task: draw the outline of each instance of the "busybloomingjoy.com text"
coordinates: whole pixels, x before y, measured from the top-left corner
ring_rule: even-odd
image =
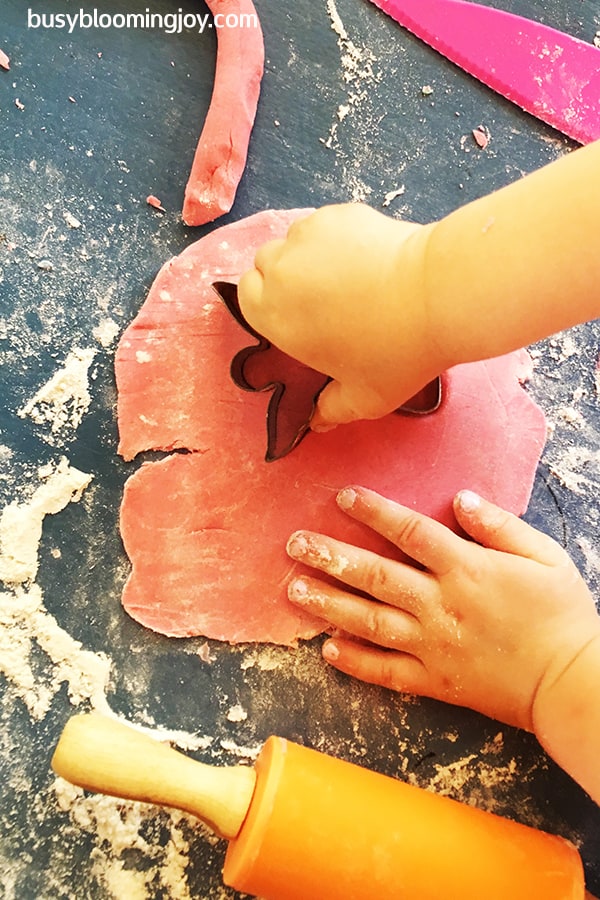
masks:
[[[167,34],[178,34],[184,31],[195,31],[201,34],[207,29],[236,28],[259,28],[257,15],[244,13],[218,13],[213,16],[209,13],[185,12],[180,8],[173,13],[156,13],[147,8],[143,13],[130,13],[126,12],[106,13],[96,8],[90,9],[81,8],[74,13],[36,12],[29,8],[27,12],[27,28],[32,29],[54,29],[71,34],[77,30],[102,30],[115,29],[160,30]]]

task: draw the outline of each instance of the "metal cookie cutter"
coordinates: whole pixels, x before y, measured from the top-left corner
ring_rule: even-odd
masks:
[[[282,351],[253,329],[245,319],[240,309],[236,284],[228,282],[216,282],[212,286],[238,324],[259,342],[237,352],[231,363],[230,372],[233,381],[240,389],[253,392],[272,391],[266,415],[267,439],[266,462],[274,461],[282,458],[297,446],[310,428],[310,423],[320,393],[331,378],[303,364]],[[442,381],[439,375],[395,412],[410,415],[424,415],[434,412],[442,403]]]

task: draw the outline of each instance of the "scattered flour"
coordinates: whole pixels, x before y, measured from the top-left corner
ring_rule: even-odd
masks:
[[[250,650],[244,657],[239,667],[244,671],[256,667],[261,671],[274,671],[280,668],[289,654],[284,649],[269,645],[264,648],[258,648]]]
[[[335,0],[326,0],[327,9],[331,22],[331,27],[337,36],[346,95],[344,102],[339,104],[327,137],[320,139],[326,148],[338,150],[341,162],[344,182],[351,193],[351,199],[355,202],[362,202],[371,194],[371,189],[360,176],[360,163],[358,149],[353,147],[349,155],[339,145],[339,129],[359,111],[364,116],[367,111],[363,105],[368,102],[373,86],[381,81],[382,75],[375,68],[376,59],[372,51],[367,47],[360,48],[350,38],[337,9]]]
[[[10,447],[4,445],[0,445],[0,481],[8,482],[12,479],[11,468],[11,462],[13,458],[13,452]]]
[[[470,754],[446,766],[435,764],[436,774],[431,778],[428,788],[444,796],[460,796],[464,801],[464,794],[470,794],[472,790],[464,791],[465,786],[471,787],[472,783],[476,782],[480,788],[492,788],[500,784],[507,785],[522,777],[517,762],[514,758],[501,767],[495,765],[491,766],[480,762],[473,764],[478,758],[478,754]]]
[[[549,341],[549,345],[553,350],[553,354],[558,362],[562,362],[579,353],[575,339],[571,333],[567,331],[561,333]]]
[[[540,382],[538,386],[549,391],[549,397],[541,403],[545,408],[548,424],[548,442],[544,454],[544,459],[551,474],[569,491],[579,496],[586,496],[595,506],[600,480],[600,435],[597,424],[595,410],[600,392],[600,375],[597,367],[592,371],[590,380],[585,374],[581,374],[581,357],[584,347],[579,345],[579,333],[577,329],[556,334],[547,343],[547,356],[552,363],[545,373],[546,383]],[[543,352],[534,349],[532,354],[537,366]]]
[[[166,889],[171,900],[192,900],[186,874],[190,847],[185,832],[190,832],[198,826],[192,818],[176,811],[157,812],[155,806],[103,796],[91,796],[60,778],[56,778],[53,786],[57,805],[63,812],[67,812],[75,829],[81,830],[96,837],[96,846],[91,854],[94,876],[115,900],[144,900],[155,895],[157,888]],[[144,826],[155,818],[161,816],[169,833],[164,847],[144,838]],[[146,863],[143,868],[133,869],[127,861],[132,851],[139,851],[145,857]]]
[[[18,413],[22,418],[29,417],[37,424],[49,426],[49,431],[44,438],[53,445],[59,444],[67,430],[75,430],[79,425],[91,402],[88,386],[88,371],[96,352],[94,349],[85,349],[75,348],[68,356],[65,363]]]
[[[585,564],[584,576],[590,581],[594,580],[596,583],[600,582],[600,551],[597,544],[582,536],[576,537],[576,542],[582,551]]]
[[[398,188],[390,191],[385,194],[382,204],[383,207],[387,207],[396,199],[404,194],[406,189],[404,185],[402,185]]]
[[[35,579],[38,567],[38,549],[41,536],[43,519],[48,514],[54,514],[65,508],[69,502],[77,502],[85,489],[92,480],[92,476],[71,467],[64,456],[55,467],[43,467],[38,473],[42,483],[35,491],[30,499],[24,502],[14,501],[5,508],[0,516],[0,580],[8,584],[20,584]]]
[[[584,420],[582,413],[579,410],[572,406],[561,406],[557,411],[556,415],[563,419],[564,422],[575,427],[583,426]]]
[[[248,716],[247,712],[240,704],[236,704],[229,709],[226,714],[227,720],[231,722],[241,722],[247,720]]]
[[[78,229],[82,227],[82,223],[71,213],[67,210],[63,210],[63,217],[69,228]]]
[[[92,331],[93,336],[103,348],[107,349],[111,347],[119,333],[120,329],[119,325],[112,319],[107,317],[102,319]]]
[[[70,701],[75,707],[87,700],[99,711],[109,712],[105,693],[109,679],[111,663],[105,654],[85,650],[82,645],[59,626],[55,618],[45,609],[41,589],[33,584],[28,590],[18,586],[13,593],[0,593],[0,670],[26,705],[32,718],[38,721],[46,716],[53,699],[63,683],[67,684]],[[35,665],[35,659],[40,652],[48,659],[46,665]]]
[[[5,584],[0,593],[0,671],[8,683],[11,702],[22,701],[33,721],[44,720],[58,691],[66,684],[68,697],[74,707],[83,706],[113,716],[106,696],[113,663],[106,653],[88,651],[59,624],[45,607],[42,591],[36,581],[39,565],[39,547],[45,516],[57,514],[73,501],[78,503],[93,477],[73,467],[64,456],[58,462],[38,468],[39,485],[7,505],[0,514],[0,580]],[[196,820],[176,811],[99,795],[87,795],[80,789],[57,777],[49,788],[59,809],[69,817],[64,836],[76,844],[82,831],[92,836],[91,871],[104,896],[120,900],[143,900],[164,894],[175,900],[192,900],[187,878],[190,846],[187,835],[198,837],[199,826]],[[64,365],[20,412],[55,435],[76,429],[90,402],[86,381],[95,350],[73,350]],[[206,750],[214,741],[213,737],[136,726],[156,739],[169,741],[184,750]],[[27,870],[28,859],[26,854],[18,860],[5,859],[2,882],[5,897],[17,899],[19,876]],[[48,793],[32,795],[30,819],[44,823]],[[119,329],[107,319],[94,336],[103,346],[111,342]],[[254,758],[258,749],[238,747],[232,740],[224,749],[243,757]],[[154,840],[158,820],[168,837],[165,843]],[[2,445],[0,459],[9,463],[13,451]],[[137,851],[144,859],[139,867],[132,866],[131,853]],[[199,829],[209,843],[215,840],[204,828]],[[34,790],[23,781],[20,791]],[[232,896],[225,888],[219,896]],[[60,557],[59,549],[50,552]]]
[[[600,480],[600,451],[591,449],[583,445],[574,444],[562,449],[551,457],[549,465],[550,472],[569,490],[575,494],[584,495],[588,491],[592,492],[597,491],[597,487]],[[582,428],[584,423],[583,417],[577,423],[578,427]]]
[[[46,609],[41,588],[35,583],[44,516],[60,513],[70,502],[77,502],[93,477],[72,467],[64,457],[58,463],[38,469],[40,483],[27,499],[12,501],[0,515],[0,580],[5,584],[0,593],[0,671],[8,685],[7,701],[22,701],[33,722],[44,720],[58,691],[66,684],[69,700],[74,707],[84,706],[112,716],[107,697],[112,661],[106,653],[89,651],[68,633]],[[92,835],[95,845],[91,852],[91,872],[106,897],[122,900],[147,900],[163,892],[175,900],[192,900],[187,879],[189,844],[186,833],[198,835],[198,822],[176,811],[157,811],[155,807],[99,795],[89,795],[58,777],[52,783],[50,798],[46,789],[39,795],[23,781],[17,790],[31,793],[30,819],[43,823],[52,794],[59,809],[70,816],[63,835],[76,844],[82,831]],[[17,899],[18,876],[27,869],[28,855],[4,860],[1,852],[3,897]],[[139,729],[158,739],[167,740],[184,749],[206,749],[214,740],[177,731],[143,728]],[[168,835],[165,845],[143,835],[152,835],[158,817]],[[143,865],[133,869],[129,855],[136,851],[143,855]],[[238,755],[247,756],[253,749],[238,748]]]
[[[229,739],[224,739],[219,742],[222,749],[233,755],[243,759],[256,760],[262,748],[262,743],[257,745],[244,747],[239,745],[234,741]]]
[[[39,720],[45,716],[55,695],[63,683],[67,683],[69,696],[74,706],[88,699],[96,708],[106,709],[105,691],[111,666],[107,656],[88,651],[59,626],[54,617],[45,609],[41,589],[35,583],[38,567],[38,554],[43,522],[46,515],[59,513],[68,503],[78,501],[93,477],[70,466],[66,458],[62,458],[57,465],[42,468],[38,473],[42,482],[29,499],[22,502],[14,501],[3,510],[0,519],[0,579],[7,588],[0,595],[0,670],[13,686],[34,719]],[[40,652],[45,655],[50,665],[34,667],[33,658]]]

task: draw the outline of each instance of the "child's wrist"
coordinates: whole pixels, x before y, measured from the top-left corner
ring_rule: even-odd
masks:
[[[429,369],[429,377],[434,377],[452,366],[465,361],[459,357],[451,339],[452,335],[445,325],[447,313],[442,307],[439,293],[431,288],[429,248],[431,237],[437,224],[434,222],[417,228],[403,243],[399,251],[397,284],[400,284],[401,297],[405,298],[403,306],[414,311],[411,318],[409,315],[408,327],[413,329],[415,345],[421,341],[423,367]]]
[[[597,702],[597,687],[600,682],[600,619],[598,625],[591,627],[582,641],[580,648],[556,663],[540,684],[533,702],[532,714],[533,730],[539,742],[549,755],[593,796],[596,802],[600,802],[600,776],[597,764],[597,736],[600,731],[600,709]]]

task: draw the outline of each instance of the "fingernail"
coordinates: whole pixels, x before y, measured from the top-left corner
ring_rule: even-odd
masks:
[[[340,655],[339,649],[337,645],[331,641],[327,641],[324,645],[322,649],[322,654],[324,659],[329,662],[334,662],[338,660]]]
[[[343,488],[338,494],[336,499],[339,507],[344,510],[348,510],[352,509],[357,499],[357,492],[352,488]]]
[[[287,543],[286,549],[288,554],[295,559],[301,559],[305,557],[308,551],[308,542],[303,532],[299,531],[291,535]]]
[[[461,510],[467,513],[472,513],[479,509],[481,502],[481,497],[473,491],[467,490],[463,490],[458,493],[456,500]]]
[[[308,586],[304,580],[300,579],[296,579],[289,584],[288,589],[288,598],[293,602],[302,604],[308,602],[309,596]]]

